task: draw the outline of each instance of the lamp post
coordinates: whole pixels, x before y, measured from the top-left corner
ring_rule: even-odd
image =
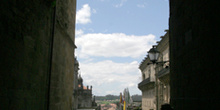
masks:
[[[153,64],[155,64],[158,59],[160,53],[156,48],[156,46],[152,46],[154,47],[149,50],[151,51],[148,51],[148,54],[150,59]]]
[[[155,75],[156,83],[155,81],[156,91],[156,110],[158,110],[159,107],[157,106],[159,105],[158,102],[158,78],[156,73],[155,62],[156,64],[160,53],[156,48],[156,46],[152,46],[154,47],[152,48],[148,51],[148,55],[150,60],[153,64],[155,71]]]

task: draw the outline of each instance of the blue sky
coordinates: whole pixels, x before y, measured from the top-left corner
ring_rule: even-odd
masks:
[[[84,85],[93,85],[93,94],[98,96],[103,95],[111,94],[115,95],[119,95],[124,89],[128,87],[131,95],[136,94],[141,94],[141,91],[137,87],[138,83],[141,82],[141,73],[138,67],[140,63],[144,58],[147,54],[147,52],[156,42],[160,40],[160,36],[162,36],[165,34],[164,30],[168,28],[169,6],[168,0],[77,0],[76,28],[76,40],[75,40],[77,48],[76,53],[77,58],[80,64],[80,72],[84,80]]]

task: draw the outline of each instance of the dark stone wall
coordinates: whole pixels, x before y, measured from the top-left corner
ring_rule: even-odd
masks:
[[[76,0],[57,0],[56,13],[56,20],[53,25],[54,11],[55,8],[51,5],[54,0],[2,0],[0,4],[0,70],[0,110],[44,110],[48,109],[55,110],[71,110],[72,95],[74,60],[74,44],[75,16]],[[54,35],[53,50],[52,47],[52,38]]]
[[[91,108],[92,106],[92,90],[90,89],[79,89],[78,92],[77,96],[78,94],[78,105],[80,105],[78,108],[78,109],[83,108]]]
[[[0,6],[0,14],[1,18],[0,25],[0,73],[0,102],[1,100],[0,109],[3,110],[45,110],[47,106],[48,80],[48,76],[50,57],[51,31],[52,12],[52,8],[49,1],[41,0],[28,0],[24,1],[18,0],[2,0]]]
[[[72,100],[73,92],[74,72],[74,60],[75,56],[74,54],[75,46],[74,42],[75,34],[75,24],[76,4],[76,0],[57,0],[56,3],[56,18],[55,23],[54,44],[53,50],[52,69],[51,77],[50,92],[50,110],[71,110],[72,108],[73,98]]]
[[[219,29],[219,23],[220,23],[218,6],[219,8],[219,1],[203,0],[193,0],[195,1],[187,0],[170,0],[170,21],[169,25],[170,35],[170,68],[171,99],[171,104],[174,108],[176,110],[216,110],[219,108],[220,96],[220,85],[219,87],[220,75],[219,68],[220,62],[219,57],[217,53],[220,51],[219,46],[219,42],[216,38],[220,36]]]

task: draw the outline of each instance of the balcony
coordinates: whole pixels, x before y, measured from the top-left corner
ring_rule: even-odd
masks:
[[[169,67],[161,69],[158,73],[157,72],[158,78],[159,78],[164,76],[170,73],[170,71]]]
[[[169,66],[168,68],[164,68],[160,70],[157,74],[160,81],[166,84],[169,84],[170,79],[169,76],[170,71]]]
[[[144,90],[154,88],[155,81],[154,83],[154,81],[150,81],[150,78],[148,78],[144,80],[138,84],[138,87],[140,90]]]

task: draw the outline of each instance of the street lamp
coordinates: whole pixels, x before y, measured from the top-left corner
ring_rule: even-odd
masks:
[[[148,51],[149,58],[150,60],[153,64],[156,63],[156,62],[158,59],[160,53],[156,48],[156,46],[152,46],[154,47],[152,48]]]
[[[155,85],[156,89],[155,87],[156,91],[156,110],[159,110],[159,106],[158,91],[158,75],[156,73],[156,64],[163,64],[167,62],[170,62],[168,61],[158,61],[160,62],[157,61],[160,54],[161,53],[157,50],[155,44],[148,52],[148,54],[149,58],[152,63],[147,63],[149,64],[153,64],[153,65],[155,68],[154,67],[155,71]]]
[[[152,62],[154,66],[155,68],[155,63],[159,63],[157,61],[160,53],[156,48],[156,46],[152,46],[154,47],[152,48],[148,51],[148,55],[151,62]],[[158,78],[156,74],[155,73],[156,80],[155,84],[156,90],[156,110],[158,110],[159,106],[158,108],[159,103],[158,105],[159,102],[158,99],[158,83],[157,79],[158,81],[157,77]],[[156,73],[156,68],[155,71]]]

